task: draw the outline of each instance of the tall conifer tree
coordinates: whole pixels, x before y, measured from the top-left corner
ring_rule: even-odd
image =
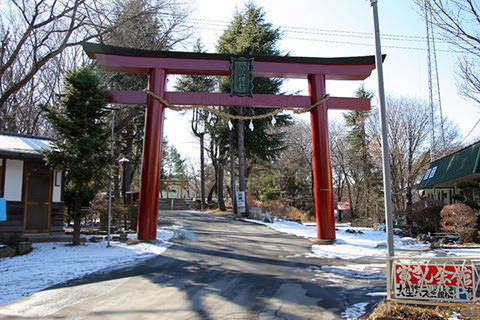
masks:
[[[80,245],[80,224],[81,214],[80,207],[81,203],[90,201],[94,194],[102,188],[107,177],[107,169],[112,159],[109,153],[110,132],[105,107],[108,102],[108,97],[105,92],[105,88],[100,84],[99,76],[92,67],[85,67],[79,70],[67,73],[65,78],[64,91],[60,97],[60,102],[58,106],[42,106],[55,132],[54,147],[52,151],[47,151],[45,155],[48,165],[65,169],[66,175],[66,184],[70,185],[74,192],[74,225],[73,244]]]
[[[217,52],[221,53],[241,55],[281,55],[281,51],[276,46],[281,37],[281,31],[265,21],[265,12],[250,1],[241,12],[236,12],[231,23],[219,40],[217,46]],[[248,157],[252,163],[259,161],[273,161],[284,147],[283,139],[284,133],[279,130],[272,130],[271,118],[248,121],[240,120],[236,122],[239,159],[239,191],[246,191],[244,171],[244,157]],[[280,92],[282,79],[255,78],[253,93],[276,94]],[[230,112],[248,115],[264,114],[273,111],[268,108],[245,108],[241,107]],[[277,128],[291,123],[291,117],[287,115],[276,115],[275,119]],[[226,79],[221,79],[220,84],[220,92],[230,92],[230,82]]]

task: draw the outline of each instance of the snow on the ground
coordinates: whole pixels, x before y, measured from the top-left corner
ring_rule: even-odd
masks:
[[[347,308],[341,315],[343,318],[350,319],[356,319],[366,313],[366,307],[368,306],[368,302],[361,302],[348,307]]]
[[[366,258],[384,258],[386,255],[386,232],[379,230],[374,230],[371,228],[351,227],[348,223],[340,223],[336,225],[336,243],[333,245],[312,245],[312,256],[327,258],[351,259]],[[441,249],[430,251],[429,246],[413,238],[407,237],[402,237],[394,235],[394,247],[397,253],[401,255],[407,254],[414,255],[418,257],[453,256],[458,256],[464,258],[476,258],[480,257],[480,248],[471,248],[465,247],[457,249]],[[256,220],[244,219],[247,221],[262,224],[278,231],[287,233],[306,238],[313,239],[317,238],[316,224],[312,223],[304,224],[289,221],[277,220],[272,223],[261,222]],[[347,230],[355,232],[353,233],[347,232]]]
[[[368,295],[366,296],[378,296],[385,297],[387,296],[387,292],[370,292],[366,294]]]
[[[385,257],[386,253],[386,235],[384,231],[373,230],[372,228],[366,228],[352,227],[348,224],[336,224],[336,243],[333,245],[313,245],[312,248],[313,255],[325,258],[358,259],[359,258]],[[295,222],[275,220],[274,223],[265,223],[248,219],[247,221],[263,224],[278,231],[296,235],[300,237],[315,239],[317,236],[316,224],[310,224],[303,225]],[[412,238],[406,237],[402,238],[394,235],[395,249],[405,249],[415,247],[425,247],[423,244]],[[346,230],[351,230],[356,233],[350,233]]]
[[[157,229],[157,241],[153,243],[142,242],[132,245],[111,241],[111,247],[107,248],[105,241],[94,243],[88,242],[79,246],[72,246],[65,243],[34,243],[32,252],[26,255],[0,259],[0,286],[2,294],[0,296],[0,305],[5,304],[30,295],[41,290],[72,279],[78,278],[102,269],[123,267],[162,254],[169,245],[168,241],[177,233],[182,233],[183,229],[179,226],[170,226]],[[129,235],[131,239],[136,235]]]

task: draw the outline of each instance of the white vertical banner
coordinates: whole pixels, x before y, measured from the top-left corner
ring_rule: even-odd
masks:
[[[245,213],[246,211],[246,201],[245,192],[243,191],[236,192],[237,209],[238,213]]]

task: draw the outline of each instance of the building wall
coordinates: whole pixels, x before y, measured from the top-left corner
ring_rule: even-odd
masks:
[[[451,204],[456,203],[456,201],[452,199],[452,196],[456,194],[461,194],[462,192],[460,189],[456,188],[434,188],[430,189],[424,189],[425,191],[425,196],[430,200],[438,200],[442,201],[447,204]],[[480,190],[474,190],[473,193],[473,200],[474,200],[480,203]]]
[[[451,204],[456,202],[452,199],[452,195],[456,194],[460,191],[453,188],[436,188],[432,189],[425,189],[425,194],[428,200],[438,200],[442,201],[447,204]]]
[[[2,176],[0,176],[0,196],[3,195],[7,201],[7,221],[0,221],[0,242],[21,236],[24,231],[24,221],[25,213],[24,190],[25,175],[28,172],[24,172],[25,164],[36,162],[38,165],[40,160],[31,160],[3,159],[2,163],[4,167],[3,185],[2,182]],[[62,171],[55,170],[52,182],[52,189],[49,232],[63,232],[64,218],[64,204],[62,201],[63,180]]]

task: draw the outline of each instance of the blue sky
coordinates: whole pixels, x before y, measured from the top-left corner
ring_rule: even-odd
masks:
[[[284,31],[283,38],[279,44],[281,49],[293,56],[325,57],[375,55],[372,11],[369,0],[256,0],[255,4],[265,9],[267,21]],[[380,27],[382,35],[382,52],[387,55],[384,65],[385,88],[388,94],[419,99],[428,100],[427,62],[425,34],[425,22],[412,0],[378,0]],[[457,94],[456,79],[457,60],[460,56],[445,41],[437,41],[437,54],[442,101],[443,114],[457,123],[463,136],[469,132],[480,117],[480,108]],[[207,52],[215,52],[216,41],[230,21],[236,9],[242,9],[246,1],[234,0],[191,0],[192,12],[190,19],[195,31],[194,38],[201,37]],[[167,115],[165,134],[183,155],[193,158],[197,157],[196,140],[190,133],[187,125],[182,125],[190,116],[173,115],[170,110]],[[326,91],[335,96],[352,96],[354,91],[362,83],[355,81],[328,81]],[[306,81],[296,80],[285,83],[284,90],[291,93],[301,89],[306,95],[307,86]],[[377,80],[375,72],[365,82],[367,89],[377,91]],[[472,141],[480,137],[480,125],[472,133],[466,141]],[[339,112],[329,112],[329,118],[339,118]],[[188,44],[177,50],[190,50],[192,44]]]

